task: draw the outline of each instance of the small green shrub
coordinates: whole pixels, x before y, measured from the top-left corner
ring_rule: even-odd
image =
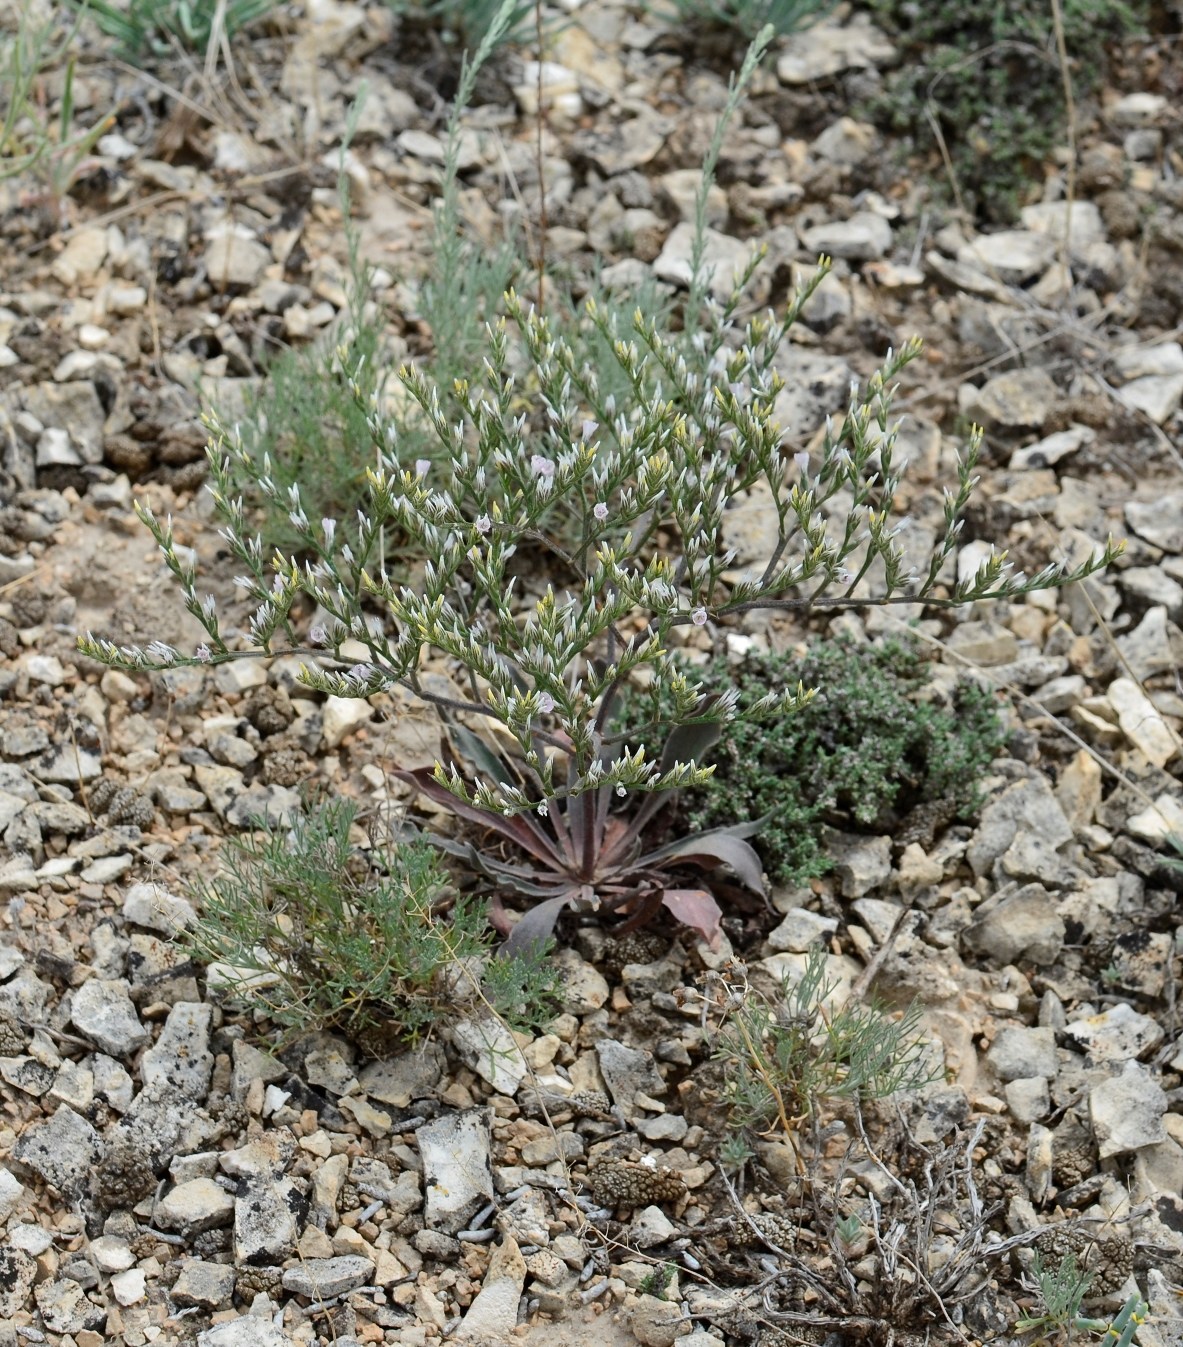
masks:
[[[267,14],[275,7],[277,0],[201,0],[131,0],[124,6],[112,4],[107,0],[69,0],[72,6],[93,16],[101,30],[118,41],[120,54],[134,62],[148,54],[165,55],[173,42],[204,54],[213,40],[221,36],[229,38]]]
[[[231,839],[223,855],[224,872],[195,886],[200,919],[178,938],[202,962],[219,965],[218,980],[231,997],[292,1031],[336,1027],[366,1045],[416,1038],[454,1017],[490,1006],[514,1024],[536,1024],[554,1014],[553,978],[541,958],[490,958],[488,930],[481,905],[466,899],[453,899],[435,849],[417,840],[379,846],[368,854],[352,847],[349,834],[358,814],[350,802],[339,800],[315,805],[286,830],[272,829]]]
[[[1036,1333],[1035,1343],[1068,1343],[1079,1333],[1102,1333],[1101,1347],[1129,1347],[1140,1326],[1144,1322],[1148,1307],[1136,1294],[1128,1298],[1112,1321],[1083,1317],[1082,1302],[1088,1294],[1093,1279],[1090,1273],[1079,1266],[1071,1253],[1065,1255],[1055,1267],[1045,1265],[1037,1252],[1032,1262],[1032,1279],[1027,1284],[1037,1297],[1039,1313],[1021,1319],[1014,1325],[1017,1333]]]
[[[79,27],[77,21],[61,31],[55,17],[38,23],[32,16],[30,5],[18,6],[16,30],[0,32],[0,169],[0,181],[28,173],[41,177],[53,199],[59,201],[68,191],[82,165],[114,118],[103,116],[88,129],[76,131],[73,124],[75,57],[69,54]],[[55,126],[47,117],[41,100],[46,73],[65,61],[66,68]]]
[[[797,884],[830,868],[821,837],[826,824],[836,824],[857,830],[880,830],[918,804],[948,801],[956,815],[971,816],[979,802],[977,782],[1001,746],[1003,733],[992,694],[970,681],[960,684],[952,711],[920,697],[926,683],[924,659],[914,646],[895,640],[868,646],[841,640],[818,643],[802,659],[752,654],[735,670],[716,663],[707,684],[717,688],[730,682],[739,690],[741,707],[773,686],[815,686],[819,693],[796,714],[757,726],[739,720],[727,728],[718,750],[716,776],[707,786],[687,793],[682,803],[693,829],[766,818],[755,840],[769,875],[779,882]]]
[[[726,1086],[724,1096],[734,1123],[751,1134],[774,1135],[790,1144],[800,1160],[798,1132],[826,1101],[879,1099],[924,1085],[939,1077],[926,1050],[927,1040],[918,1032],[921,1010],[915,1003],[897,1020],[875,1001],[848,1002],[838,1007],[826,1007],[837,986],[827,975],[827,952],[817,944],[808,952],[804,969],[796,983],[786,979],[777,998],[768,999],[746,986],[728,988],[728,1007],[714,1037],[714,1058],[724,1063]]]
[[[900,43],[902,61],[868,111],[875,121],[894,133],[910,136],[918,150],[935,155],[938,147],[929,116],[935,118],[948,150],[961,195],[969,207],[990,219],[1009,222],[1042,181],[1042,165],[1065,135],[1066,111],[1050,6],[1046,0],[1000,0],[992,4],[966,4],[964,0],[861,0],[886,25]],[[1146,0],[1063,0],[1064,35],[1078,101],[1086,99],[1099,85],[1105,69],[1107,44],[1147,25],[1150,7]]]

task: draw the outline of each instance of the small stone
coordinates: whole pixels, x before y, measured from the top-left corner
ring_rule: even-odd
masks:
[[[448,1114],[418,1129],[416,1133],[421,1158],[425,1189],[425,1221],[428,1228],[450,1234],[466,1228],[467,1222],[493,1195],[489,1117],[487,1110],[473,1109],[462,1113]]]
[[[1133,501],[1126,504],[1125,515],[1128,526],[1141,537],[1165,551],[1173,553],[1183,553],[1183,492],[1161,494],[1151,501]]]
[[[1112,963],[1117,985],[1126,990],[1151,999],[1160,997],[1164,992],[1174,949],[1174,936],[1167,932],[1155,932],[1139,929],[1120,935],[1113,944]]]
[[[1157,425],[1164,425],[1178,409],[1183,398],[1183,373],[1177,374],[1147,376],[1133,380],[1116,390],[1116,397],[1129,408],[1143,413]]]
[[[1162,95],[1139,91],[1125,95],[1117,100],[1108,110],[1108,119],[1112,125],[1121,128],[1139,128],[1158,124],[1170,113],[1170,101]]]
[[[326,1258],[305,1258],[297,1265],[284,1271],[282,1283],[284,1289],[318,1300],[326,1300],[353,1290],[370,1282],[374,1273],[374,1264],[369,1258],[356,1255]]]
[[[527,1073],[526,1063],[514,1037],[502,1021],[488,1017],[480,1019],[462,1019],[453,1024],[450,1036],[453,1046],[463,1062],[491,1085],[496,1092],[512,1097],[516,1094]]]
[[[34,1297],[44,1325],[50,1332],[60,1334],[75,1334],[82,1330],[96,1328],[105,1318],[105,1310],[88,1300],[84,1288],[77,1282],[67,1277],[43,1282],[34,1288]]]
[[[1099,1146],[1100,1159],[1160,1143],[1168,1138],[1162,1119],[1167,1110],[1167,1098],[1158,1082],[1145,1067],[1134,1061],[1127,1061],[1121,1074],[1110,1078],[1093,1087],[1089,1095],[1090,1118]]]
[[[203,264],[211,283],[216,288],[231,286],[251,287],[260,280],[264,271],[273,261],[270,251],[257,240],[251,230],[242,225],[224,224],[209,233]]]
[[[869,837],[860,835],[829,832],[826,836],[827,851],[834,862],[835,871],[840,881],[842,894],[846,898],[860,898],[889,879],[891,871],[891,840],[890,836]]]
[[[1073,829],[1078,830],[1092,823],[1102,796],[1103,776],[1102,769],[1091,754],[1082,749],[1073,758],[1061,774],[1055,789],[1056,798]]]
[[[73,993],[71,1005],[71,1020],[76,1028],[110,1056],[121,1057],[134,1051],[149,1039],[148,1031],[141,1025],[129,995],[129,984],[124,979],[110,980],[91,978]]]
[[[124,897],[123,914],[125,921],[172,936],[180,930],[189,926],[197,919],[192,905],[186,900],[170,893],[162,885],[154,883],[138,883],[131,886]]]
[[[747,242],[707,229],[702,263],[702,271],[711,294],[720,301],[728,299],[750,262],[752,250]],[[678,286],[689,287],[692,277],[692,251],[695,233],[693,223],[683,222],[675,226],[666,240],[661,252],[652,264],[653,274],[659,279]]]
[[[892,243],[892,229],[887,219],[870,212],[859,212],[847,220],[822,224],[803,230],[801,234],[801,245],[812,254],[822,254],[853,261],[872,261],[881,259],[890,251]]]
[[[1074,425],[1063,431],[1057,432],[1014,452],[1009,461],[1011,471],[1049,467],[1096,440],[1096,431],[1084,426]]]
[[[298,1233],[297,1214],[305,1207],[305,1200],[291,1177],[276,1179],[269,1175],[255,1179],[246,1179],[243,1191],[232,1201],[234,1224],[233,1247],[235,1260],[240,1264],[275,1264],[288,1256],[295,1245]]]
[[[1168,342],[1148,346],[1136,345],[1122,347],[1113,354],[1112,361],[1115,369],[1122,379],[1127,380],[1150,376],[1165,376],[1183,373],[1183,345],[1177,342]]]
[[[646,1347],[672,1347],[677,1340],[689,1333],[692,1325],[676,1303],[645,1293],[628,1311],[628,1321],[635,1338]]]
[[[896,61],[896,51],[892,43],[864,14],[856,13],[847,24],[829,18],[796,32],[777,60],[777,77],[782,84],[793,86],[810,85],[817,81],[824,81],[846,70],[883,67]]]
[[[6,1168],[0,1166],[0,1224],[6,1221],[17,1208],[25,1192],[24,1185]]]
[[[171,1290],[171,1299],[181,1307],[194,1306],[216,1310],[229,1307],[232,1302],[237,1273],[233,1266],[208,1262],[195,1258],[188,1258],[182,1261],[180,1274]]]
[[[1019,654],[1019,646],[1016,638],[1010,630],[998,624],[985,622],[964,622],[954,629],[949,638],[949,645],[956,653],[973,662],[988,667],[1006,665],[1015,661]]]
[[[1153,806],[1130,817],[1127,823],[1127,830],[1133,835],[1154,843],[1160,843],[1173,834],[1183,837],[1183,803],[1176,794],[1165,792],[1154,798]]]
[[[147,1088],[169,1086],[195,1102],[202,1102],[208,1093],[215,1058],[209,1048],[213,1007],[209,1004],[178,1002],[170,1010],[164,1027],[155,1045],[143,1054],[140,1065],[141,1078]]]
[[[1122,677],[1114,680],[1109,686],[1107,698],[1117,715],[1119,726],[1126,737],[1154,766],[1163,767],[1174,756],[1177,748],[1176,741],[1168,725],[1138,684],[1131,679]]]
[[[982,424],[987,430],[1004,431],[1039,430],[1059,397],[1059,391],[1048,373],[1041,368],[1008,371],[991,379],[981,388],[970,392],[962,409],[965,415]]]
[[[628,1228],[628,1241],[631,1246],[642,1249],[647,1249],[669,1242],[678,1236],[678,1228],[658,1206],[650,1205],[637,1212]]]
[[[13,1152],[17,1159],[33,1168],[47,1181],[66,1195],[74,1195],[86,1183],[90,1172],[103,1152],[103,1144],[95,1129],[68,1106],[63,1103],[48,1121],[30,1126],[20,1137]]]
[[[462,1322],[453,1339],[483,1347],[494,1342],[509,1342],[513,1340],[527,1268],[519,1247],[513,1236],[507,1234],[494,1252],[480,1290],[469,1307]]]
[[[1121,1002],[1099,1014],[1070,1022],[1065,1028],[1064,1033],[1068,1042],[1086,1053],[1089,1063],[1096,1065],[1128,1061],[1142,1057],[1157,1047],[1164,1037],[1164,1030],[1150,1017],[1138,1013],[1127,1003]]]
[[[235,1212],[235,1197],[210,1178],[196,1178],[176,1186],[157,1203],[154,1212],[154,1219],[163,1229],[176,1231],[186,1237],[229,1224]]]
[[[140,1302],[146,1296],[146,1274],[142,1268],[133,1268],[112,1276],[111,1287],[116,1299],[120,1305],[129,1306]]]
[[[1041,1076],[1014,1079],[1006,1084],[1004,1091],[1009,1111],[1018,1123],[1029,1125],[1047,1116],[1050,1111],[1050,1093],[1048,1080]]]
[[[605,1037],[597,1040],[595,1044],[598,1062],[603,1079],[623,1117],[631,1121],[637,1114],[636,1096],[640,1094],[656,1096],[666,1093],[666,1085],[659,1072],[651,1052],[643,1048],[631,1048],[617,1040]]]
[[[260,1318],[248,1314],[218,1325],[197,1334],[197,1347],[296,1347],[296,1340],[275,1326],[269,1318]]]
[[[774,951],[806,952],[814,943],[825,940],[837,930],[838,918],[828,917],[798,907],[789,912],[782,921],[767,937],[769,948]]]
[[[960,265],[984,271],[1006,285],[1022,285],[1043,273],[1055,259],[1056,244],[1047,234],[1026,230],[1006,230],[994,234],[979,236],[958,250],[957,261]]]
[[[34,1259],[18,1247],[0,1246],[0,1319],[9,1320],[26,1309],[28,1298],[32,1290],[38,1267]]]
[[[359,726],[373,719],[374,709],[366,699],[328,696],[323,707],[322,740],[323,747],[328,750],[335,750],[347,735]]]
[[[1039,884],[1029,884],[1011,894],[986,900],[977,910],[975,922],[961,934],[966,948],[988,956],[996,966],[1002,967],[1022,960],[1045,966],[1054,963],[1064,945],[1065,925],[1047,891]]]
[[[99,1270],[105,1273],[111,1273],[124,1271],[132,1267],[136,1260],[135,1255],[125,1240],[109,1235],[103,1235],[91,1241],[89,1247],[90,1255]]]
[[[1058,1068],[1054,1032],[1048,1028],[1007,1027],[1000,1031],[987,1054],[987,1061],[1003,1083],[1022,1078],[1041,1077],[1049,1080],[1055,1078]]]

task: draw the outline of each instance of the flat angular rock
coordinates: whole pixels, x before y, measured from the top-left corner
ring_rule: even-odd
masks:
[[[1125,515],[1128,526],[1141,537],[1167,552],[1183,554],[1183,492],[1175,492],[1161,495],[1150,501],[1132,501],[1125,506]]]
[[[1133,410],[1142,412],[1157,425],[1164,425],[1178,409],[1183,398],[1183,373],[1162,375],[1151,375],[1135,379],[1117,389],[1116,394],[1119,400]]]
[[[1167,1110],[1167,1098],[1156,1078],[1136,1061],[1127,1061],[1121,1074],[1110,1078],[1093,1087],[1089,1095],[1090,1118],[1098,1143],[1100,1159],[1160,1143],[1168,1137],[1162,1120]]]
[[[886,881],[891,873],[891,838],[887,836],[870,837],[865,835],[828,832],[826,836],[826,848],[834,862],[835,872],[839,879],[843,897],[851,899],[860,898]]]
[[[16,1158],[37,1171],[47,1181],[67,1196],[75,1194],[86,1184],[91,1170],[103,1152],[103,1142],[92,1125],[63,1103],[48,1121],[30,1126],[19,1139],[14,1150]]]
[[[989,430],[1012,431],[1040,429],[1060,394],[1049,373],[1041,369],[1024,369],[1006,372],[993,378],[968,398],[963,409],[965,414]]]
[[[855,14],[847,25],[835,20],[824,20],[794,34],[777,61],[777,77],[783,85],[800,86],[827,79],[846,70],[882,66],[896,61],[896,50],[885,34],[875,27],[865,15]]]
[[[93,1329],[103,1322],[106,1311],[89,1300],[83,1287],[76,1281],[65,1277],[42,1283],[34,1288],[34,1297],[44,1325],[51,1332],[61,1334],[76,1334],[86,1329]]]
[[[1183,373],[1183,346],[1176,341],[1151,345],[1137,345],[1122,347],[1113,354],[1112,362],[1118,374],[1126,380],[1149,376],[1164,376]]]
[[[1086,1053],[1090,1064],[1118,1063],[1140,1058],[1159,1045],[1165,1033],[1153,1018],[1138,1013],[1127,1003],[1121,1002],[1099,1014],[1070,1022],[1063,1031],[1068,1043]]]
[[[8,1320],[27,1308],[27,1303],[38,1269],[37,1263],[25,1252],[9,1244],[0,1246],[0,1319]]]
[[[803,230],[801,234],[801,245],[811,253],[856,261],[874,261],[883,258],[891,249],[893,235],[889,221],[871,212],[859,212],[844,221],[825,223]]]
[[[513,1035],[501,1021],[487,1017],[459,1020],[451,1029],[451,1041],[461,1060],[499,1093],[512,1097],[520,1087],[527,1073],[526,1063]]]
[[[1030,884],[1002,898],[988,900],[977,910],[975,923],[962,933],[962,940],[966,948],[986,956],[997,968],[1022,960],[1045,966],[1054,963],[1062,948],[1065,934],[1065,924],[1054,903],[1042,885]]]
[[[1126,737],[1154,766],[1163,767],[1175,754],[1177,749],[1176,740],[1167,724],[1140,686],[1134,680],[1122,677],[1114,680],[1109,686],[1107,698],[1117,715],[1119,726]]]
[[[244,1315],[238,1318],[218,1325],[197,1335],[197,1347],[296,1347],[295,1340],[274,1325],[271,1320],[250,1315]]]
[[[210,1178],[196,1178],[176,1186],[162,1197],[155,1207],[154,1219],[162,1229],[177,1231],[186,1237],[229,1224],[234,1215],[235,1199],[232,1194]]]
[[[225,224],[210,232],[203,261],[211,284],[218,288],[225,286],[248,287],[255,285],[273,260],[270,250],[260,243],[250,230],[241,225]]]
[[[290,1177],[246,1180],[245,1188],[233,1201],[234,1232],[233,1241],[234,1256],[237,1262],[258,1265],[279,1263],[290,1254],[295,1245],[298,1233],[297,1214],[307,1211],[307,1201]]]
[[[1035,776],[1017,782],[989,801],[982,811],[980,822],[967,850],[966,857],[976,876],[988,873],[994,864],[1013,844],[1020,830],[1035,833],[1047,847],[1056,849],[1073,838],[1073,829],[1045,778]]]
[[[76,1028],[110,1056],[121,1057],[134,1051],[149,1039],[148,1031],[141,1025],[129,995],[129,984],[123,979],[110,980],[91,978],[73,993],[71,1004],[71,1020]]]
[[[493,1195],[489,1114],[487,1109],[474,1109],[446,1115],[418,1129],[416,1135],[422,1160],[425,1189],[425,1221],[428,1229],[450,1234],[466,1228],[467,1222]]]
[[[1058,1069],[1054,1032],[1049,1028],[1006,1027],[1000,1031],[987,1054],[987,1061],[1003,1083],[1023,1078],[1041,1077],[1054,1080]]]
[[[209,1003],[181,1003],[173,1006],[155,1046],[144,1054],[140,1064],[141,1077],[146,1085],[157,1084],[169,1085],[196,1102],[202,1102],[208,1093],[215,1058],[209,1048],[212,1008]]]
[[[961,265],[983,271],[1007,285],[1021,285],[1042,274],[1055,259],[1056,243],[1045,234],[1027,230],[1008,230],[993,234],[980,236],[963,246],[957,253],[957,260]]]
[[[746,242],[708,228],[702,262],[703,273],[710,293],[719,301],[728,300],[751,260],[752,246]],[[674,227],[652,267],[657,279],[688,288],[692,279],[692,251],[694,236],[694,224],[683,222]]]
[[[631,1120],[636,1112],[635,1096],[639,1093],[651,1096],[661,1096],[667,1088],[656,1066],[652,1053],[645,1049],[631,1048],[613,1038],[600,1038],[595,1045],[600,1071],[616,1105],[627,1120]]]
[[[282,1283],[285,1289],[318,1300],[325,1300],[351,1291],[372,1281],[375,1267],[371,1259],[358,1255],[347,1255],[329,1258],[303,1258],[300,1264],[284,1271]]]
[[[161,885],[153,883],[138,883],[129,887],[123,901],[123,914],[125,921],[172,936],[179,930],[192,924],[196,915],[191,904],[185,899],[170,893]]]
[[[526,1263],[514,1238],[507,1234],[492,1256],[480,1290],[468,1308],[453,1340],[481,1347],[494,1343],[512,1341],[517,1322],[518,1308],[527,1271]]]

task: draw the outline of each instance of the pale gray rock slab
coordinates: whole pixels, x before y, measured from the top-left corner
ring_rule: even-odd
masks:
[[[89,1300],[82,1285],[68,1277],[44,1282],[34,1288],[34,1297],[44,1325],[50,1332],[60,1334],[76,1334],[81,1331],[98,1327],[105,1319],[107,1310]]]
[[[1015,892],[988,900],[976,911],[974,923],[961,934],[965,948],[989,958],[996,967],[1004,967],[1021,959],[1044,966],[1054,963],[1063,947],[1065,924],[1052,899],[1041,884],[1029,884]]]
[[[1118,375],[1126,380],[1150,376],[1166,376],[1183,373],[1183,345],[1177,342],[1168,342],[1149,345],[1133,345],[1120,348],[1112,355],[1112,363]]]
[[[1051,1107],[1048,1080],[1043,1076],[1016,1078],[1005,1085],[1004,1093],[1009,1111],[1017,1122],[1029,1125],[1048,1115]]]
[[[20,1203],[25,1191],[24,1185],[7,1168],[0,1166],[0,1222],[6,1221]]]
[[[211,1178],[199,1177],[177,1185],[162,1197],[156,1204],[152,1218],[163,1229],[176,1231],[186,1237],[229,1224],[235,1213],[235,1197]]]
[[[286,1076],[288,1069],[269,1054],[243,1040],[235,1039],[231,1049],[232,1059],[231,1094],[238,1101],[244,1100],[253,1080],[258,1079],[267,1085]]]
[[[527,1073],[527,1066],[517,1041],[504,1023],[491,1017],[459,1019],[452,1027],[450,1036],[453,1047],[464,1064],[481,1076],[496,1092],[512,1097],[520,1087]]]
[[[304,1258],[298,1265],[284,1271],[282,1283],[285,1289],[318,1300],[325,1300],[351,1291],[372,1281],[376,1265],[369,1259],[359,1255],[343,1255],[329,1258]]]
[[[978,236],[959,249],[956,260],[963,266],[985,272],[1005,285],[1021,285],[1041,275],[1055,259],[1056,243],[1046,234],[1028,230],[1007,230],[992,234]]]
[[[1069,238],[1074,255],[1082,253],[1089,244],[1106,241],[1106,231],[1099,208],[1093,202],[1076,200],[1070,203],[1066,201],[1043,202],[1024,207],[1020,213],[1020,220],[1025,229],[1038,234],[1046,234],[1059,245]]]
[[[101,761],[98,755],[81,748],[76,749],[71,743],[52,749],[36,762],[33,769],[41,779],[47,782],[75,785],[97,779],[102,773]]]
[[[1142,682],[1156,674],[1165,673],[1177,668],[1183,659],[1183,633],[1170,621],[1165,607],[1157,606],[1149,609],[1135,629],[1117,638],[1118,647],[1134,677]]]
[[[665,1213],[658,1206],[647,1206],[637,1213],[628,1227],[628,1241],[630,1246],[642,1249],[652,1248],[667,1242],[677,1237],[678,1229]]]
[[[771,931],[767,937],[769,948],[773,951],[805,952],[812,945],[820,940],[825,940],[837,930],[838,919],[799,908],[790,911],[778,926]]]
[[[1121,731],[1149,762],[1161,768],[1174,757],[1177,750],[1176,739],[1167,723],[1138,683],[1131,678],[1121,677],[1112,681],[1107,692],[1107,699],[1116,713]]]
[[[801,244],[808,252],[854,261],[874,261],[882,259],[891,249],[893,237],[890,223],[881,216],[871,212],[858,212],[846,220],[820,224],[801,231]]]
[[[891,838],[885,835],[873,837],[856,834],[848,834],[829,831],[826,835],[826,849],[834,864],[835,872],[839,880],[843,897],[850,899],[861,898],[873,889],[886,882],[891,872]]]
[[[418,1129],[416,1135],[422,1162],[425,1191],[425,1223],[430,1230],[451,1234],[466,1228],[468,1222],[493,1196],[489,1111],[485,1109],[473,1109],[442,1117]]]
[[[1183,585],[1156,566],[1131,567],[1116,573],[1115,580],[1127,597],[1138,602],[1138,607],[1143,604],[1164,607],[1170,620],[1178,623],[1183,616]]]
[[[43,382],[25,389],[21,395],[24,406],[45,427],[65,430],[86,464],[102,463],[103,456],[103,435],[106,416],[94,382],[84,379],[65,382]]]
[[[1098,1014],[1072,1021],[1065,1026],[1064,1033],[1067,1042],[1086,1054],[1088,1063],[1094,1065],[1125,1062],[1143,1057],[1159,1045],[1165,1035],[1162,1027],[1150,1017],[1137,1012],[1127,1003],[1121,1002]]]
[[[399,1109],[408,1108],[413,1100],[431,1095],[442,1079],[446,1066],[442,1050],[437,1043],[432,1042],[419,1049],[402,1053],[395,1057],[368,1063],[358,1074],[360,1088],[372,1099]]]
[[[195,921],[196,915],[192,905],[185,899],[172,894],[161,884],[145,882],[130,886],[123,900],[123,914],[125,921],[172,936]]]
[[[274,260],[269,249],[259,242],[251,230],[239,224],[224,223],[209,232],[203,263],[211,284],[217,289],[224,286],[249,287],[259,282],[265,270]]]
[[[129,984],[123,979],[109,979],[92,978],[73,992],[71,1003],[71,1020],[77,1030],[110,1056],[119,1058],[135,1051],[149,1039],[149,1033],[141,1024],[129,994]]]
[[[1054,1032],[1049,1028],[1033,1028],[1009,1026],[1001,1029],[987,1053],[986,1060],[1002,1082],[1007,1083],[1018,1079],[1037,1077],[1051,1080],[1056,1076],[1058,1067]]]
[[[236,1319],[220,1324],[197,1335],[197,1347],[296,1347],[295,1340],[273,1324],[271,1320],[250,1315],[244,1315]]]
[[[518,1309],[527,1271],[526,1263],[516,1242],[511,1235],[506,1235],[501,1244],[494,1252],[480,1290],[468,1308],[452,1340],[484,1347],[489,1344],[513,1341],[514,1330],[517,1323]]]
[[[209,1047],[213,1006],[208,1003],[181,1003],[173,1004],[156,1044],[143,1054],[140,1065],[141,1078],[146,1085],[158,1084],[171,1086],[186,1096],[198,1102],[204,1101],[208,1093],[215,1058]]]
[[[1056,849],[1073,838],[1072,827],[1048,782],[1042,776],[1032,776],[1016,782],[989,801],[982,811],[980,822],[967,848],[966,857],[976,876],[986,874],[994,864],[1013,844],[1021,829],[1036,834],[1049,848]]]
[[[1037,430],[1043,425],[1060,394],[1057,386],[1045,370],[1034,368],[1008,371],[989,380],[980,388],[968,395],[962,409],[965,415],[982,424],[987,430],[1008,431]]]
[[[1096,432],[1087,426],[1072,425],[1065,430],[1056,432],[1014,452],[1009,460],[1009,467],[1015,471],[1050,467],[1096,440]]]
[[[1183,398],[1183,372],[1165,375],[1150,375],[1132,380],[1116,390],[1116,397],[1129,408],[1143,413],[1157,425],[1164,425],[1178,409]]]
[[[605,1037],[597,1040],[595,1046],[601,1074],[614,1102],[626,1120],[632,1120],[637,1114],[636,1095],[639,1093],[657,1098],[666,1092],[666,1084],[657,1068],[652,1053],[643,1048],[631,1048],[615,1039]]]
[[[1095,1085],[1089,1092],[1089,1115],[1098,1143],[1100,1160],[1165,1141],[1168,1135],[1163,1124],[1163,1118],[1167,1110],[1167,1098],[1155,1076],[1138,1062],[1127,1061],[1122,1072]]]
[[[752,258],[752,246],[744,241],[708,228],[702,260],[702,274],[710,293],[720,301],[728,300]],[[652,265],[654,274],[659,280],[687,288],[692,282],[692,251],[695,233],[693,224],[681,221],[671,232]]]
[[[826,19],[796,33],[777,60],[776,73],[781,83],[792,86],[808,85],[820,80],[826,80],[847,70],[882,66],[896,61],[896,49],[889,39],[862,14],[855,14],[848,23]]]
[[[1131,501],[1125,505],[1125,516],[1128,526],[1139,536],[1165,551],[1173,553],[1183,553],[1183,492],[1161,494],[1151,501]]]
[[[0,1319],[9,1320],[25,1309],[38,1271],[38,1265],[27,1253],[11,1244],[0,1245]]]
[[[17,1159],[33,1168],[49,1183],[66,1195],[74,1195],[84,1186],[93,1167],[98,1161],[104,1149],[102,1140],[90,1123],[63,1103],[47,1121],[31,1125],[19,1138],[13,1152]]]
[[[805,350],[785,343],[774,358],[774,366],[786,383],[778,395],[774,407],[775,417],[797,441],[804,442],[825,423],[826,417],[844,412],[849,402],[851,385],[858,381],[852,367],[842,358]]]
[[[246,1180],[242,1191],[233,1199],[233,1248],[236,1261],[240,1263],[273,1264],[281,1261],[290,1254],[295,1245],[298,1234],[297,1210],[304,1209],[305,1200],[301,1189],[291,1177],[277,1178],[268,1177]]]

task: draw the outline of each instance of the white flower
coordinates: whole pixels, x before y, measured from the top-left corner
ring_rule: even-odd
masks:
[[[545,714],[552,712],[555,707],[555,702],[553,696],[547,692],[544,691],[538,694],[538,709],[540,713]]]
[[[203,613],[207,620],[212,618],[215,612],[216,602],[213,595],[206,595],[201,602],[201,608]]]
[[[324,625],[316,624],[310,630],[308,636],[309,642],[314,645],[325,645],[328,641],[328,634]]]
[[[174,660],[177,656],[176,650],[171,646],[161,641],[153,641],[146,647],[146,653],[150,656],[159,660],[166,661]]]
[[[839,583],[846,585],[852,583],[855,577],[853,572],[843,566],[836,573]]]
[[[708,619],[708,614],[706,609],[702,607],[697,607],[691,614],[691,620],[693,624],[700,627],[705,625]]]
[[[202,644],[194,650],[194,656],[199,662],[208,663],[212,660],[212,653],[208,645]]]
[[[809,464],[809,455],[807,451],[800,451],[793,454],[793,459],[798,468],[803,475],[808,472]]]
[[[416,459],[415,468],[415,475],[420,478],[426,476],[432,466],[430,460],[424,458]]]
[[[554,478],[555,466],[553,462],[542,455],[535,454],[531,456],[530,467],[533,474],[538,477],[547,480]]]
[[[368,683],[372,675],[373,671],[372,665],[368,663],[360,663],[353,666],[348,670],[347,677],[352,680],[361,683]]]
[[[599,423],[592,418],[582,420],[581,429],[581,437],[584,442],[590,440],[598,428]]]
[[[597,502],[593,508],[593,514],[596,519],[601,522],[605,521],[608,517],[609,511],[607,504],[603,502]]]
[[[626,787],[622,784],[618,784],[615,789],[615,792],[618,797],[623,797],[627,794]]]
[[[326,548],[332,548],[336,527],[336,520],[327,517],[322,519],[321,524],[324,536]]]
[[[547,817],[549,812],[547,801],[543,801],[538,804],[537,809],[538,814],[543,817]]]
[[[483,513],[474,520],[474,528],[483,536],[490,532],[492,525],[492,521],[490,517],[487,513]]]

